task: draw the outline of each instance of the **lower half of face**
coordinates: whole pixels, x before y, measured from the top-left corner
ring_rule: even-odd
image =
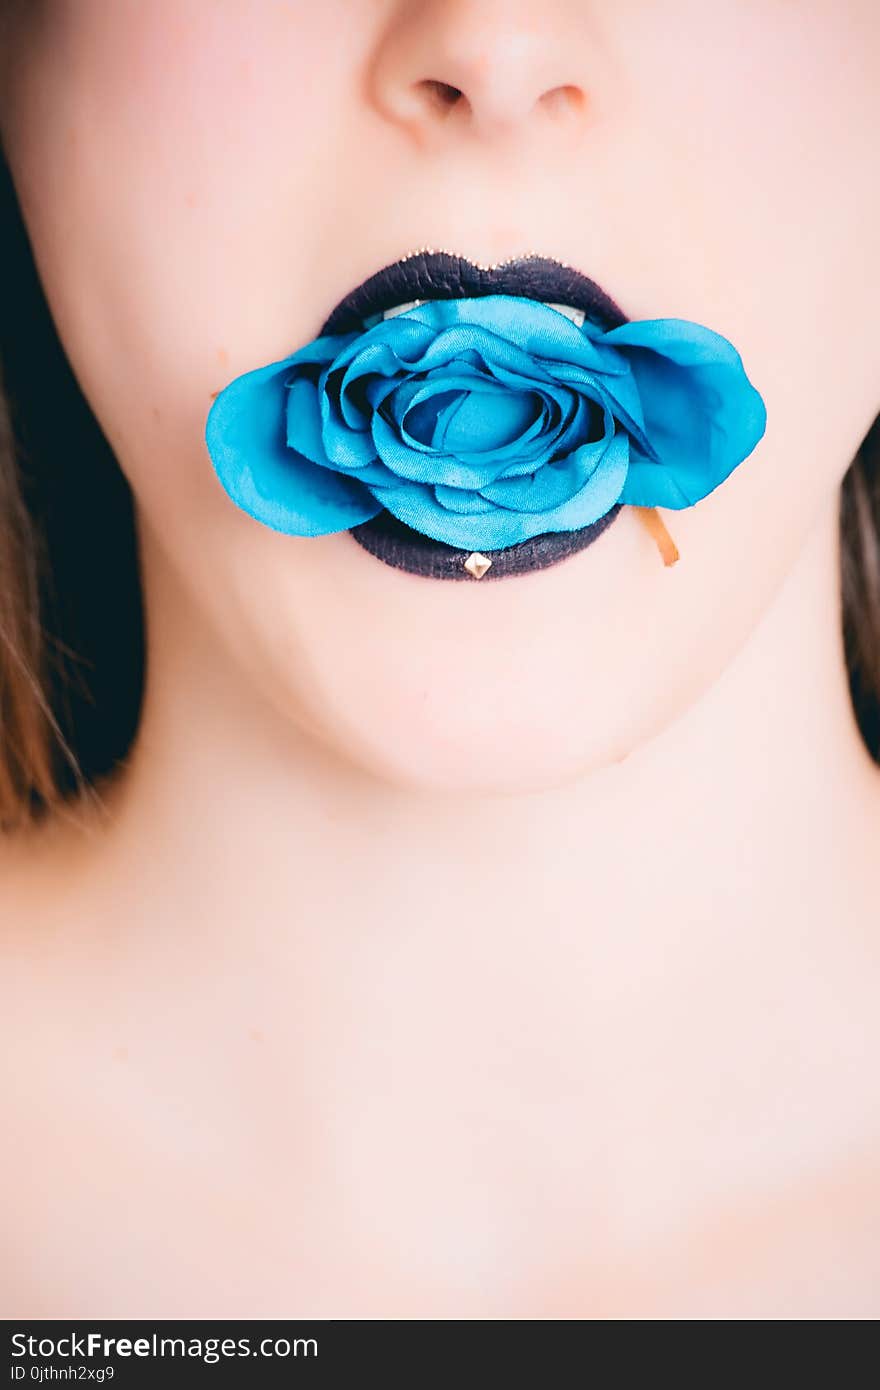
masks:
[[[880,224],[872,139],[880,109],[880,20],[870,0],[819,0],[805,7],[669,0],[661,5],[476,4],[240,3],[57,1],[22,24],[3,118],[5,143],[49,303],[69,358],[135,492],[147,566],[163,564],[186,599],[178,608],[215,635],[228,667],[291,721],[345,758],[398,785],[512,791],[549,787],[619,759],[675,719],[731,661],[769,603],[880,406],[880,360],[873,330],[880,304],[874,259]],[[578,269],[604,287],[630,320],[679,318],[705,325],[734,343],[767,408],[767,431],[747,460],[697,505],[662,513],[681,558],[668,568],[634,508],[625,506],[596,540],[544,569],[451,582],[387,565],[345,529],[314,536],[285,534],[242,510],[220,485],[204,440],[211,401],[237,376],[286,357],[317,336],[335,304],[380,268],[428,245],[489,265],[534,252]]]

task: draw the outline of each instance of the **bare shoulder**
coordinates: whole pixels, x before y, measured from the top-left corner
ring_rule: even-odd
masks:
[[[46,967],[73,945],[89,918],[90,885],[95,882],[107,814],[89,802],[62,807],[58,813],[31,827],[0,834],[0,1003],[11,1006],[13,1015],[19,991],[27,980],[47,985]]]
[[[88,1091],[90,1076],[80,1048],[89,971],[94,969],[93,954],[88,948],[96,864],[94,824],[74,809],[37,826],[0,835],[0,1058],[0,1105],[9,1141],[0,1160],[0,1305],[7,1315],[46,1316],[41,1291],[50,1271],[40,1265],[40,1251],[51,1244],[50,1218],[58,1192],[64,1190],[57,1156],[59,1135],[76,1133],[76,1113]]]
[[[68,835],[55,821],[35,827],[6,831],[0,837],[0,980],[8,977],[8,968],[16,961],[22,960],[40,927],[46,920],[56,887],[61,877],[61,865],[67,857]]]
[[[119,796],[119,787],[110,783],[97,788],[91,788],[79,798],[66,801],[34,823],[0,832],[0,909],[17,905],[25,908],[51,898],[53,891],[64,883],[66,876],[76,876],[96,853],[112,822]],[[0,928],[8,926],[5,911],[0,914]]]

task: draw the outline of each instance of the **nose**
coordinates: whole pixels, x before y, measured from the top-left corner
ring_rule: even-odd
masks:
[[[585,121],[588,106],[587,93],[579,68],[577,37],[567,16],[575,13],[570,4],[565,9],[558,0],[398,0],[378,43],[369,75],[370,97],[381,114],[424,144],[464,133],[485,139],[510,137],[548,122],[574,127]]]

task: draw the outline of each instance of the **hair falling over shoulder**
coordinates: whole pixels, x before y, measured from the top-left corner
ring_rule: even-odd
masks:
[[[854,712],[862,736],[873,758],[880,764],[880,419],[878,415],[843,480],[840,495],[840,542],[841,602],[844,648]]]
[[[39,281],[8,168],[0,154],[0,242],[3,246],[0,324],[0,830],[9,831],[39,822],[59,803],[80,796],[111,772],[130,747],[139,718],[143,676],[143,620],[131,491],[77,383],[59,341]]]

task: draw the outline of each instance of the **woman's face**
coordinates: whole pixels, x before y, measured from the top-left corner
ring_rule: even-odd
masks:
[[[875,158],[880,116],[880,7],[871,0],[326,0],[43,0],[10,8],[3,138],[50,306],[71,362],[133,488],[148,553],[162,556],[182,591],[161,621],[192,621],[219,636],[224,657],[288,719],[387,780],[422,788],[537,790],[619,758],[674,719],[731,661],[772,597],[880,406],[880,197]],[[629,318],[678,317],[696,320],[731,339],[768,408],[766,437],[721,488],[689,510],[665,515],[683,558],[669,570],[630,509],[593,545],[550,569],[496,582],[435,582],[382,565],[345,533],[307,540],[271,531],[237,508],[219,485],[203,440],[211,398],[236,375],[284,357],[313,337],[341,296],[380,267],[426,245],[490,264],[535,251],[578,268],[601,284]],[[465,94],[452,108],[422,97],[428,78]]]

